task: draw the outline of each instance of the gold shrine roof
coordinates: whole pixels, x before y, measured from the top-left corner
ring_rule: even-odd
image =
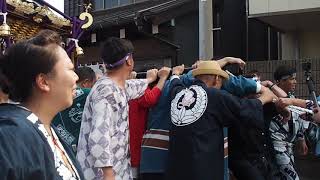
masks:
[[[38,33],[42,29],[51,29],[57,31],[61,34],[68,34],[71,30],[72,23],[67,19],[63,17],[58,15],[52,10],[46,6],[43,6],[37,3],[32,1],[18,0],[6,0],[7,4],[8,13],[8,17],[7,22],[11,29],[12,39],[17,40],[26,39],[31,37]]]

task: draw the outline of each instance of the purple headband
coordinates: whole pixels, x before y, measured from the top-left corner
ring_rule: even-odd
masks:
[[[126,56],[118,61],[114,62],[116,63],[110,64],[106,64],[106,67],[109,68],[113,68],[117,66],[122,65],[124,62],[128,60],[128,59],[132,53],[128,53]]]

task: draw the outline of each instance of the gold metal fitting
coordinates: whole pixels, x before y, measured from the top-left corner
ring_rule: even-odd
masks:
[[[76,48],[76,55],[79,56],[80,56],[84,55],[84,53],[83,49],[79,46],[77,47]]]
[[[10,26],[9,25],[5,23],[6,24],[2,24],[0,27],[0,36],[5,37],[12,35],[11,34],[10,30]]]
[[[84,52],[82,48],[78,45],[78,41],[80,40],[71,38],[72,42],[73,40],[75,44],[76,55],[79,56],[85,55],[84,54]]]
[[[3,17],[3,22],[1,26],[0,24],[0,36],[5,37],[10,36],[11,34],[10,30],[10,26],[6,23],[6,19],[7,13],[2,13],[1,11],[0,15],[4,16]]]

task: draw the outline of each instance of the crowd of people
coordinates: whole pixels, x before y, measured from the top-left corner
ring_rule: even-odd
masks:
[[[107,70],[103,76],[98,78],[92,69],[88,67],[75,68],[67,54],[61,45],[62,41],[59,35],[55,31],[45,30],[33,38],[15,43],[0,58],[0,167],[0,179],[75,179],[128,180],[132,179],[147,180],[224,180],[224,156],[225,152],[224,127],[228,127],[229,168],[233,178],[239,180],[300,180],[294,162],[294,149],[303,154],[311,153],[320,154],[320,131],[318,125],[320,121],[320,110],[312,101],[295,98],[294,93],[296,85],[296,70],[288,66],[279,66],[274,73],[274,81],[266,80],[262,81],[258,71],[253,71],[243,75],[236,76],[222,69],[229,64],[236,64],[241,67],[245,66],[245,62],[237,58],[227,57],[217,60],[198,60],[192,66],[192,70],[186,72],[184,65],[170,67],[146,67],[146,79],[137,79],[134,71],[134,47],[130,41],[114,37],[109,38],[101,45],[101,57]]]

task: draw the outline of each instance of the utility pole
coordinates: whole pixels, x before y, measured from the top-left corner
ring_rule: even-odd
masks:
[[[199,0],[199,59],[206,60],[210,60],[213,56],[213,10],[212,6],[213,0]]]

